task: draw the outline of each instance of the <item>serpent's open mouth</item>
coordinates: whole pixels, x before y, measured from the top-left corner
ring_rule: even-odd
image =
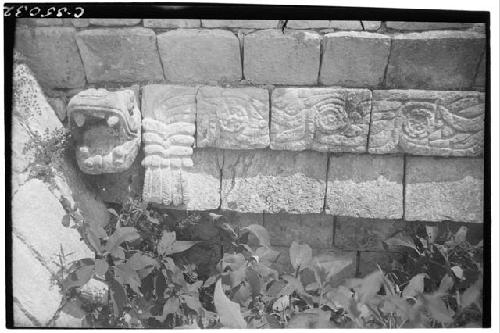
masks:
[[[141,117],[136,98],[133,90],[108,91],[104,89],[90,89],[80,93],[72,98],[68,106],[68,115],[73,137],[76,142],[76,154],[78,165],[82,171],[89,174],[116,173],[127,170],[131,165],[138,154],[141,138]]]

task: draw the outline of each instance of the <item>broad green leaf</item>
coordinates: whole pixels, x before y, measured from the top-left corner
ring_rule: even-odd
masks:
[[[103,259],[97,259],[95,263],[95,271],[96,275],[103,277],[108,270],[109,266],[105,258],[101,258]]]
[[[454,279],[450,275],[446,274],[441,280],[439,287],[439,289],[438,289],[441,294],[445,294],[446,293],[453,287],[454,283]]]
[[[234,292],[232,298],[232,300],[236,302],[240,305],[244,307],[247,307],[252,299],[251,296],[251,289],[249,285],[245,283],[239,286]]]
[[[468,228],[464,226],[461,226],[454,236],[454,242],[457,244],[462,243],[466,241],[466,239]]]
[[[388,247],[401,246],[411,248],[417,251],[417,249],[413,241],[409,237],[405,237],[401,236],[402,237],[394,237],[387,239],[383,241]]]
[[[250,267],[246,269],[246,280],[247,280],[249,284],[251,289],[252,295],[254,297],[260,294],[261,290],[261,283],[260,278],[257,272]]]
[[[158,262],[153,258],[147,255],[139,253],[135,253],[134,255],[127,260],[128,265],[134,270],[138,271],[150,266],[158,267]]]
[[[437,226],[426,225],[426,227],[427,239],[430,244],[433,244],[439,235],[439,227]]]
[[[376,270],[365,277],[360,279],[356,278],[350,279],[346,281],[346,287],[354,289],[359,296],[361,302],[365,303],[375,296],[383,285],[384,283],[384,276],[382,272],[378,270]]]
[[[124,308],[127,304],[127,296],[125,291],[123,287],[119,282],[114,279],[113,278],[110,282],[110,293],[113,304],[113,308],[115,317],[119,317],[121,314]]]
[[[231,288],[233,288],[237,286],[245,279],[246,273],[246,268],[245,266],[241,266],[241,267],[234,271],[229,272],[229,275]]]
[[[246,264],[246,262],[245,258],[241,253],[233,254],[224,253],[224,255],[222,259],[222,267],[223,271],[228,267],[233,271],[235,271]]]
[[[425,305],[427,309],[428,314],[435,320],[444,324],[449,324],[453,322],[453,318],[454,312],[448,308],[441,298],[439,294],[435,294],[431,295],[423,295]]]
[[[113,258],[124,260],[125,258],[125,253],[122,247],[118,246],[119,247],[115,247],[110,253]]]
[[[112,208],[108,208],[108,210],[107,208],[108,212],[117,217],[119,217],[119,215],[116,211],[116,210]]]
[[[62,290],[65,292],[71,288],[83,286],[85,284],[90,280],[94,273],[95,269],[94,261],[90,259],[84,259],[73,263],[71,268],[71,272],[62,282]]]
[[[286,328],[300,328],[304,329],[313,328],[335,328],[335,325],[330,320],[330,311],[324,311],[320,309],[316,308],[314,309],[309,309],[301,313],[295,313],[289,322]]]
[[[310,246],[306,244],[301,245],[295,241],[293,241],[290,247],[289,252],[291,264],[295,271],[301,270],[310,265],[312,258],[312,250]]]
[[[72,317],[77,318],[83,320],[87,314],[82,308],[82,302],[76,299],[72,299],[74,300],[69,300],[63,307],[61,311],[66,314],[70,315]]]
[[[131,268],[126,262],[125,264],[121,264],[114,267],[115,279],[123,285],[128,284],[132,290],[138,294],[142,295],[139,289],[141,285],[141,281],[136,271]]]
[[[286,295],[280,297],[274,302],[272,307],[273,311],[280,312],[284,311],[290,304],[289,305],[289,301],[290,297]]]
[[[312,261],[312,266],[316,276],[321,280],[317,281],[323,284],[327,282],[332,278],[338,273],[348,266],[352,264],[353,260],[353,256],[351,255],[336,254],[330,253],[326,253],[314,257]]]
[[[252,233],[259,241],[259,245],[266,247],[270,247],[270,237],[267,231],[263,226],[257,224],[253,224],[249,226],[242,229],[242,233],[248,232]]]
[[[172,297],[168,299],[167,300],[164,305],[163,310],[163,319],[165,319],[168,314],[176,313],[179,310],[180,306],[179,298],[177,297]]]
[[[123,227],[116,230],[109,238],[107,242],[105,247],[105,251],[110,253],[117,247],[121,244],[126,241],[132,241],[141,237],[134,227]]]
[[[220,318],[222,325],[227,328],[246,328],[247,326],[245,321],[240,311],[240,306],[236,303],[230,301],[224,293],[222,287],[221,280],[217,280],[214,295],[214,303],[216,311]]]
[[[198,241],[176,241],[176,235],[175,231],[171,232],[163,231],[162,237],[159,242],[157,246],[157,250],[159,255],[165,256],[177,253],[183,252],[190,248],[198,243]]]
[[[65,214],[62,219],[62,224],[64,227],[68,227],[70,226],[71,216],[69,214]]]
[[[424,292],[424,278],[429,278],[428,274],[424,273],[419,273],[412,278],[404,289],[401,295],[405,298],[409,298],[414,297]]]
[[[276,261],[280,254],[280,252],[267,247],[258,247],[254,253],[259,259],[259,262],[263,263],[267,265],[270,265]]]
[[[465,291],[460,297],[460,302],[462,307],[465,308],[479,301],[481,297],[482,285],[482,278],[481,276],[478,280],[467,289]]]
[[[451,269],[456,277],[461,280],[464,280],[464,274],[463,269],[459,266],[452,266]]]

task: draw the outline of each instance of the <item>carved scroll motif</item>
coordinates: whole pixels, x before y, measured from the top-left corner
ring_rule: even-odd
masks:
[[[131,165],[137,156],[141,140],[141,116],[134,90],[109,91],[102,89],[89,89],[79,93],[71,99],[68,105],[68,117],[73,137],[76,142],[76,151],[77,163],[82,171],[89,174],[116,173],[127,170]]]
[[[483,151],[484,121],[484,94],[479,92],[458,92],[404,91],[392,90],[394,91],[374,91],[374,101],[369,151],[375,153],[404,152],[421,155],[470,156],[480,155]]]
[[[278,88],[272,93],[271,149],[288,150],[302,150],[311,149],[319,151],[346,152],[365,152],[369,125],[371,101],[371,94],[369,90],[355,89],[309,88]]]

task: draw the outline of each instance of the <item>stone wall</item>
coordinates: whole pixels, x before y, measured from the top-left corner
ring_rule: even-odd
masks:
[[[119,202],[124,198],[124,184],[129,184],[127,194],[140,194],[145,200],[186,210],[216,210],[227,215],[237,225],[262,224],[270,231],[273,245],[286,254],[286,247],[295,239],[309,243],[317,251],[337,250],[358,252],[356,272],[365,272],[378,260],[384,260],[384,251],[379,240],[410,223],[427,222],[483,223],[483,169],[485,102],[485,28],[483,24],[418,22],[342,21],[289,21],[284,32],[277,28],[278,21],[255,20],[105,19],[54,20],[26,19],[18,25],[16,47],[26,58],[64,121],[66,100],[88,87],[118,88],[139,84],[143,129],[144,156],[125,174],[86,176],[100,191],[104,200]],[[156,140],[158,132],[166,135],[164,139]],[[177,152],[171,157],[171,142]]]

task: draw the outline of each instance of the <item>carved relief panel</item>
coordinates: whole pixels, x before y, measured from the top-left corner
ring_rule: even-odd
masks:
[[[485,106],[484,93],[476,92],[448,91],[391,90],[387,91],[374,91],[372,120],[370,133],[369,152],[374,153],[383,153],[404,152],[419,155],[470,156],[480,155],[483,151],[484,121],[484,110]]]
[[[370,90],[358,89],[314,88],[279,88],[272,91],[272,110],[270,132],[272,149],[283,150],[302,150],[311,149],[324,152],[364,152],[366,149],[370,118],[371,94]]]
[[[116,91],[108,91],[104,89],[88,89],[74,96],[68,104],[68,117],[73,137],[76,143],[76,152],[77,162],[81,170],[88,174],[116,173],[128,170],[137,156],[141,140],[141,116],[136,95],[132,89]]]

